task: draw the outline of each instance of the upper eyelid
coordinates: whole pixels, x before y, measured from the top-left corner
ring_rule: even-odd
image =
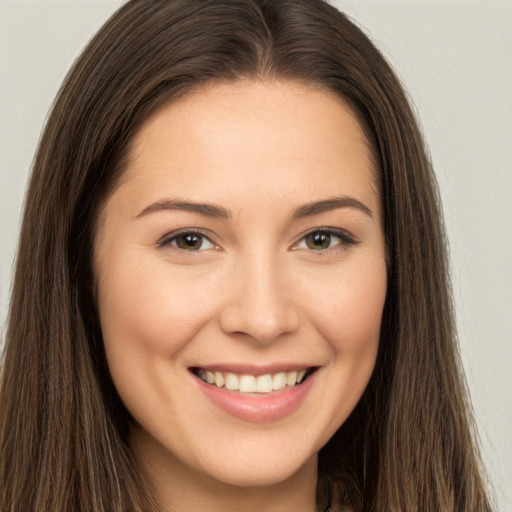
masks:
[[[341,238],[342,240],[348,238],[354,244],[359,243],[355,236],[345,229],[328,226],[318,227],[312,228],[303,233],[296,238],[292,245],[296,245],[306,237],[312,233],[321,232],[332,234]]]
[[[156,244],[161,245],[172,240],[177,237],[183,234],[196,234],[201,236],[209,240],[213,244],[217,246],[218,245],[212,238],[212,233],[207,230],[200,228],[184,228],[169,232],[159,238]]]
[[[357,244],[358,242],[355,236],[345,229],[328,226],[321,226],[309,229],[297,236],[290,246],[294,247],[304,239],[304,238],[313,233],[318,232],[323,232],[332,234],[339,237],[347,243]],[[187,228],[189,227],[175,230],[167,233],[158,239],[157,245],[162,245],[172,240],[178,236],[184,234],[197,234],[209,240],[214,245],[219,246],[219,244],[214,241],[215,236],[212,232],[203,228]]]

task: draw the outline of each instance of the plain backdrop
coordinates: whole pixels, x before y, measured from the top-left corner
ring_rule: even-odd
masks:
[[[471,394],[485,463],[494,488],[495,501],[500,512],[512,512],[512,318],[512,0],[402,0],[334,0],[335,4],[356,20],[388,58],[405,84],[423,127],[440,184],[448,232],[461,352]],[[117,0],[0,0],[0,319],[3,340],[13,259],[15,252],[24,191],[34,152],[49,108],[67,70],[86,42],[121,2]]]

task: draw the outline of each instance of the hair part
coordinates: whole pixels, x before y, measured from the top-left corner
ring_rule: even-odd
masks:
[[[134,135],[146,118],[168,103],[216,82],[246,79],[289,80],[332,91],[355,111],[365,132],[375,159],[388,255],[388,288],[377,364],[371,380],[357,408],[320,453],[318,500],[325,507],[332,497],[355,510],[448,511],[490,511],[468,417],[468,405],[457,350],[445,252],[445,242],[436,183],[418,126],[398,79],[368,38],[348,18],[320,0],[134,0],[123,5],[95,36],[68,74],[54,105],[36,155],[26,199],[9,316],[0,393],[0,510],[148,511],[159,508],[132,460],[127,434],[129,416],[115,390],[108,371],[94,299],[93,250],[94,235],[102,206],[122,177]]]

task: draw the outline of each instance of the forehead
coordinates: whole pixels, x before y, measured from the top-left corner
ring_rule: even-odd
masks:
[[[295,82],[285,81],[246,81],[221,83],[201,88],[160,109],[146,120],[134,138],[127,166],[120,188],[128,187],[139,191],[138,200],[163,199],[165,195],[187,197],[197,193],[210,201],[241,200],[260,195],[260,206],[265,198],[279,197],[288,200],[314,200],[319,196],[343,194],[347,192],[361,194],[366,201],[378,201],[373,158],[367,139],[352,109],[334,93]]]

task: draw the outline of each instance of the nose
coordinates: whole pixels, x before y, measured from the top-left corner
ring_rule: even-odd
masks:
[[[264,259],[250,263],[239,263],[238,270],[231,275],[228,298],[221,314],[221,326],[225,333],[246,335],[261,344],[268,344],[285,334],[293,333],[299,328],[300,318],[298,307],[292,292],[292,284],[287,272],[277,264]]]

